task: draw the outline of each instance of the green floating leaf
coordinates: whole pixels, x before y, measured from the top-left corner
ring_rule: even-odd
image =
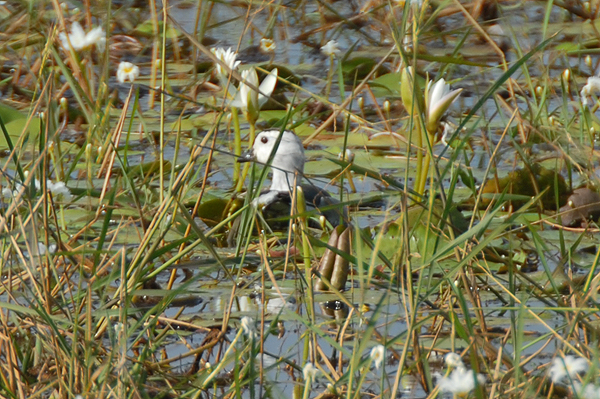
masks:
[[[347,79],[354,80],[355,78],[359,80],[364,79],[373,69],[378,64],[378,60],[370,57],[357,57],[344,61],[342,64],[342,71]],[[376,72],[376,75],[386,74],[390,72],[387,68],[383,66],[379,66]]]
[[[496,194],[503,194],[503,200],[509,200],[514,207],[521,207],[533,197],[541,194],[540,200],[545,209],[556,209],[557,203],[561,206],[565,203],[569,190],[563,177],[557,171],[546,169],[538,164],[534,164],[529,168],[518,169],[510,173],[506,177],[499,179],[491,179],[486,182],[482,190],[480,206],[487,207],[493,199],[501,198]]]
[[[27,115],[16,109],[6,105],[0,103],[0,116],[5,124],[7,124],[15,120],[22,119],[26,119]]]
[[[197,216],[201,218],[203,222],[207,224],[209,227],[213,227],[220,223],[223,219],[224,214],[229,205],[229,200],[221,198],[215,198],[202,202],[199,206],[197,210]]]
[[[134,32],[140,35],[150,37],[154,37],[154,22],[150,20],[147,20],[142,23],[136,27]],[[177,39],[180,35],[178,30],[173,27],[169,25],[167,28],[167,38],[172,39]],[[161,34],[163,30],[163,21],[159,21],[158,26],[159,34]]]
[[[127,173],[131,178],[138,176],[142,177],[143,176],[148,176],[154,174],[159,173],[160,169],[160,161],[158,160],[153,161],[130,167]],[[170,161],[164,161],[163,168],[164,173],[170,172],[172,165]]]
[[[29,134],[28,140],[33,143],[35,143],[39,134],[40,130],[40,123],[39,118],[34,118],[29,121],[23,117],[22,119],[17,119],[5,124],[8,134],[13,137],[12,142],[16,145],[18,138],[25,134]],[[4,148],[8,147],[5,136],[0,139],[0,147]]]
[[[376,97],[384,97],[392,95],[395,96],[400,96],[400,91],[401,85],[400,81],[401,73],[399,72],[394,72],[379,76],[371,81],[370,86],[372,90]]]
[[[473,190],[477,189],[476,188],[476,183],[472,175],[471,175],[464,170],[459,168],[457,171],[458,174],[462,183],[466,186]]]

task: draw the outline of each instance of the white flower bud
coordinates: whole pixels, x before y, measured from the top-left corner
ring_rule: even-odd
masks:
[[[385,100],[383,104],[383,108],[386,113],[389,113],[390,111],[391,105],[389,101],[390,100]]]

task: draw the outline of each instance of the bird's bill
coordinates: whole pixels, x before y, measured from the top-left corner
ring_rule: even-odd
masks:
[[[255,160],[255,157],[252,150],[250,150],[243,153],[239,158],[238,156],[237,161],[238,163],[242,163],[251,162]]]

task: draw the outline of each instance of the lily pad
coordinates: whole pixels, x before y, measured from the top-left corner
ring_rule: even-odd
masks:
[[[377,65],[379,61],[373,58],[369,57],[357,57],[344,61],[342,65],[342,71],[346,79],[350,81],[354,81],[354,79],[361,80],[365,78]],[[386,74],[390,72],[387,68],[383,66],[377,67],[376,75],[381,75]]]
[[[4,123],[5,124],[7,124],[15,120],[20,119],[25,119],[26,117],[27,116],[20,111],[4,104],[0,104],[0,117]]]
[[[524,168],[513,171],[503,178],[487,180],[483,188],[482,193],[481,206],[486,207],[495,199],[508,199],[510,204],[514,207],[520,207],[533,197],[541,194],[540,201],[544,208],[552,210],[565,204],[566,198],[569,193],[567,185],[563,177],[557,171],[547,169],[537,164],[533,164],[530,169]],[[494,195],[484,195],[486,194],[496,194]],[[512,197],[506,197],[507,194]]]

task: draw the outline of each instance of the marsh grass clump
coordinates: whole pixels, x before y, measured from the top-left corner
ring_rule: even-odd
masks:
[[[40,0],[0,4],[0,267],[0,398],[285,397],[398,397],[442,397],[545,398],[598,396],[598,225],[592,214],[580,225],[560,221],[594,205],[574,201],[577,192],[597,198],[598,57],[594,50],[596,5],[590,4],[396,1],[259,3],[255,2],[85,2],[80,5]],[[254,144],[255,130],[294,131],[306,158],[303,180],[335,197],[323,212],[347,213],[351,222],[342,232],[324,222],[312,229],[302,191],[292,191],[283,231],[272,231],[254,206],[270,168],[237,166],[235,159]],[[350,245],[336,245],[345,233]],[[327,271],[337,264],[345,275]]]

